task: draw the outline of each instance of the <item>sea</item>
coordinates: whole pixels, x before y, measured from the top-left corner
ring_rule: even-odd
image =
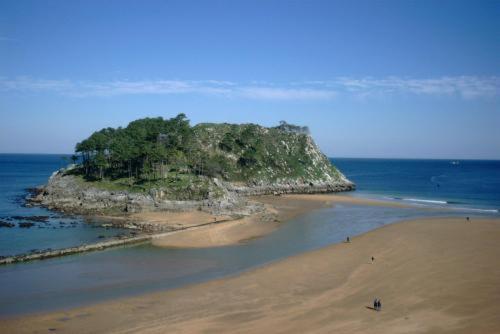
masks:
[[[500,160],[451,160],[409,159],[358,159],[339,158],[330,160],[336,166],[351,180],[357,184],[357,190],[352,195],[357,196],[384,199],[422,205],[468,211],[498,213],[500,206]]]
[[[286,223],[273,233],[240,245],[203,249],[176,249],[160,248],[147,244],[120,247],[106,250],[38,261],[0,266],[0,317],[41,312],[79,306],[106,300],[179,287],[185,285],[237,274],[280,259],[343,241],[348,236],[354,236],[392,223],[419,217],[441,216],[500,217],[500,161],[450,160],[348,159],[332,158],[332,163],[357,185],[357,191],[346,193],[350,196],[380,199],[410,204],[408,208],[354,205],[342,204],[308,213]],[[101,226],[103,221],[79,216],[68,216],[39,207],[31,208],[24,206],[27,189],[45,183],[52,172],[67,164],[67,156],[55,155],[34,155],[0,154],[0,221],[15,225],[11,227],[0,227],[0,256],[29,252],[50,248],[55,249],[93,242],[129,233],[125,230]],[[33,222],[32,228],[21,228],[19,223]]]

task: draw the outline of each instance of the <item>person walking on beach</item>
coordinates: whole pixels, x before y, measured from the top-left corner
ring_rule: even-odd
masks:
[[[373,304],[374,306],[373,305],[374,310],[377,310],[378,301],[375,297]]]
[[[380,311],[381,309],[381,303],[380,298],[377,302],[377,311]]]
[[[375,259],[372,255],[371,259],[372,263],[373,263]]]
[[[346,239],[346,242],[349,243],[350,243],[350,240],[349,235]]]

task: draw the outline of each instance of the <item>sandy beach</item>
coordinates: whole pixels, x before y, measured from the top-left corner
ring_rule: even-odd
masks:
[[[293,257],[235,276],[173,290],[113,301],[66,311],[1,320],[0,327],[7,333],[42,333],[50,331],[60,333],[296,333],[362,333],[495,333],[500,331],[499,305],[500,287],[500,269],[497,258],[500,253],[500,220],[475,218],[468,222],[463,218],[442,218],[412,221],[389,225],[354,238],[350,243],[342,243]],[[382,309],[379,313],[370,308],[375,297],[382,300]]]

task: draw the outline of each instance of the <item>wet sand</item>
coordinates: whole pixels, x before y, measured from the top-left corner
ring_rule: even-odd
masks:
[[[225,216],[213,215],[209,213],[197,210],[191,210],[193,211],[179,212],[145,212],[133,214],[127,217],[128,220],[139,223],[149,223],[168,226],[174,228],[184,228],[209,223],[216,221],[226,220],[230,220],[231,216]]]
[[[260,215],[253,215],[251,216],[215,224],[206,225],[181,231],[164,234],[154,235],[151,241],[153,245],[161,247],[186,248],[201,248],[231,245],[239,243],[243,243],[262,236],[271,232],[279,227],[279,222],[275,221],[263,221]]]
[[[389,225],[354,238],[351,243],[342,243],[282,260],[240,275],[178,289],[113,301],[66,311],[4,320],[0,320],[0,328],[7,333],[146,333],[441,333],[500,333],[500,283],[500,267],[497,262],[500,251],[500,219],[474,219],[468,222],[462,217],[418,220]],[[376,296],[382,300],[382,311],[378,312],[370,309]]]
[[[321,203],[325,206],[331,206],[335,204],[350,204],[357,205],[380,206],[402,208],[416,207],[414,206],[398,202],[364,198],[338,194],[290,194],[292,195],[272,196],[263,196],[255,197],[255,200],[279,206],[280,207],[293,207],[300,208],[301,205],[308,205],[303,203],[310,202]]]

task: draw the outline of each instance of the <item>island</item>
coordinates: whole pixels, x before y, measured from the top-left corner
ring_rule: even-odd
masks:
[[[279,126],[268,128],[253,124],[199,124],[192,127],[184,114],[167,120],[160,118],[146,118],[134,121],[124,128],[104,128],[76,145],[76,154],[73,158],[78,163],[54,173],[32,201],[53,209],[78,213],[92,213],[107,214],[196,209],[216,214],[226,213],[244,213],[251,209],[244,197],[252,195],[299,193],[324,193],[353,190],[354,186],[328,159],[320,150],[308,133],[307,127],[301,127],[282,122]]]

